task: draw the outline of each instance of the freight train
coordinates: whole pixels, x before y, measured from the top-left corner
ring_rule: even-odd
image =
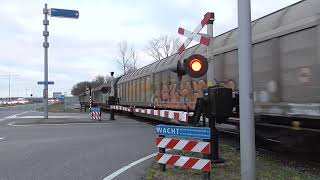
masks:
[[[106,110],[110,109],[109,108],[109,106],[107,102],[108,100],[109,95],[108,93],[110,90],[110,86],[111,82],[110,81],[97,87],[91,89],[91,94],[92,102],[91,106],[94,107],[101,107],[101,109]],[[80,106],[81,112],[83,108],[85,110],[90,107],[90,91],[88,87],[84,92],[78,95]]]
[[[260,18],[252,22],[253,46],[253,62],[254,108],[257,122],[308,128],[320,129],[320,25],[320,0],[304,0]],[[111,107],[118,110],[131,112],[136,115],[179,124],[188,123],[188,117],[193,112],[197,98],[203,96],[203,90],[208,87],[207,80],[209,75],[207,72],[203,77],[193,78],[188,75],[183,75],[181,80],[174,69],[178,64],[196,53],[205,57],[214,66],[210,66],[216,85],[227,87],[238,93],[239,88],[238,55],[237,40],[239,35],[237,28],[212,38],[209,47],[199,44],[189,48],[181,55],[176,54],[114,79],[112,86],[118,99],[118,103]],[[231,119],[227,122],[235,123],[238,119]]]

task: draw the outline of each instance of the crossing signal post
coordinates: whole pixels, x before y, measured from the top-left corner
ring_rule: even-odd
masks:
[[[219,156],[219,139],[218,137],[219,133],[215,125],[217,123],[223,123],[227,121],[229,117],[233,114],[232,110],[234,106],[233,102],[232,91],[231,89],[217,86],[207,88],[205,91],[203,97],[197,99],[194,114],[189,121],[189,123],[195,126],[198,126],[202,116],[203,122],[203,126],[206,126],[205,119],[208,118],[209,120],[209,125],[211,133],[210,146],[211,144],[212,153],[210,154],[210,158],[213,163],[223,163],[224,161]]]
[[[89,90],[89,110],[91,113],[92,105],[92,88],[90,85]]]
[[[110,72],[111,78],[112,79],[111,82],[111,92],[109,98],[108,103],[110,107],[110,120],[115,120],[114,115],[114,110],[113,105],[117,104],[116,103],[116,99],[114,87],[114,72]]]

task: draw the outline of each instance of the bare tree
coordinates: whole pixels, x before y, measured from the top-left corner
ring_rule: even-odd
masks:
[[[75,96],[79,95],[85,91],[87,87],[90,87],[92,83],[89,81],[81,81],[83,82],[79,82],[74,85],[73,86],[71,92],[71,94]]]
[[[120,65],[123,72],[123,74],[129,73],[128,72],[136,69],[137,58],[135,49],[132,43],[130,47],[130,45],[127,45],[129,44],[125,41],[123,41],[118,44],[118,46],[119,48],[117,61],[119,65]]]
[[[106,81],[105,77],[103,75],[99,75],[97,76],[92,80],[91,85],[93,88],[97,87],[105,83]]]
[[[112,80],[113,79],[110,75],[106,75],[105,77],[105,81],[107,84],[107,82]]]
[[[102,75],[98,75],[91,81],[83,81],[79,82],[74,85],[73,86],[71,92],[71,94],[75,96],[81,94],[82,92],[83,94],[86,89],[87,88],[91,86],[93,88],[97,87],[105,83],[106,83],[106,78]]]
[[[146,50],[147,54],[154,58],[155,61],[162,60],[160,59],[166,58],[177,52],[179,47],[181,44],[180,39],[177,37],[170,36],[166,35],[163,35],[158,38],[154,38],[147,43]]]

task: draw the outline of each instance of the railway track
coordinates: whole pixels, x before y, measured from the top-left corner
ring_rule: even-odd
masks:
[[[294,144],[290,144],[290,142],[284,142],[280,140],[269,138],[261,138],[261,136],[257,135],[256,142],[256,149],[258,154],[260,153],[269,155],[273,156],[282,161],[289,162],[295,162],[293,163],[305,166],[315,166],[320,169],[320,157],[318,156],[319,152],[317,152],[312,149],[306,147],[302,152],[300,148],[297,152]],[[220,128],[219,129],[220,134],[219,138],[224,142],[234,147],[240,151],[239,135],[237,132]],[[260,134],[257,131],[256,134]]]

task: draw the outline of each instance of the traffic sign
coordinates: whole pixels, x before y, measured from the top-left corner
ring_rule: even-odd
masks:
[[[59,99],[62,101],[64,101],[65,97],[65,95],[61,95],[61,97]]]
[[[49,15],[52,17],[68,18],[78,19],[79,17],[79,11],[75,10],[60,9],[52,8],[51,8],[49,12]]]
[[[184,127],[180,126],[162,125],[158,125],[156,126],[157,134],[160,135],[168,136],[181,137],[199,139],[205,139],[209,140],[211,136],[210,132],[210,128],[202,127]]]
[[[101,110],[100,107],[92,107],[91,110],[91,112],[96,112],[100,113]]]
[[[209,38],[198,34],[201,30],[210,20],[214,19],[214,13],[208,12],[204,17],[204,18],[199,25],[195,28],[193,32],[189,31],[179,27],[178,32],[178,33],[187,37],[187,40],[182,44],[178,50],[178,53],[181,54],[191,42],[193,40],[195,40],[207,46],[209,45],[210,41],[210,39]]]
[[[54,83],[54,81],[48,81],[47,83],[44,81],[38,81],[37,84],[40,85],[46,85],[44,84],[53,85]]]
[[[92,107],[91,110],[91,119],[94,120],[101,120],[101,111],[100,107]]]

